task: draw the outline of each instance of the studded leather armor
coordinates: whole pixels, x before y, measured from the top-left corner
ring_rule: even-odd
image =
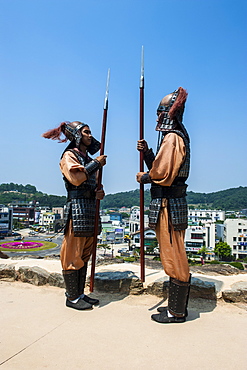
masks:
[[[186,197],[186,190],[187,186],[185,183],[187,179],[189,174],[190,164],[190,150],[189,141],[188,137],[184,135],[184,133],[178,130],[170,130],[166,132],[165,131],[164,136],[169,133],[173,132],[180,136],[184,141],[186,148],[186,156],[184,161],[179,170],[179,172],[172,185],[170,186],[164,186],[158,185],[154,183],[151,184],[151,198],[149,218],[149,228],[155,229],[157,224],[160,210],[162,203],[162,198],[168,199],[168,206],[170,219],[172,224],[173,224],[174,230],[185,230],[188,225],[188,213]],[[155,157],[152,151],[150,150],[144,154],[144,159],[149,170],[152,166],[152,163]]]
[[[76,151],[72,149],[69,149],[77,158],[80,163],[87,169],[88,167],[88,179],[80,185],[76,186],[72,184],[64,177],[65,184],[68,194],[66,206],[64,219],[65,223],[65,232],[68,225],[69,220],[72,219],[74,236],[79,236],[88,237],[94,235],[94,229],[96,206],[96,193],[95,191],[97,186],[96,177],[96,172],[101,165],[88,156],[85,157],[81,155]],[[98,235],[101,231],[101,224],[99,219],[99,224]]]

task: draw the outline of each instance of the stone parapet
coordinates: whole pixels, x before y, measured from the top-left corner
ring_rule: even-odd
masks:
[[[130,270],[122,271],[111,270],[109,265],[108,270],[95,273],[94,286],[95,291],[103,293],[115,293],[129,295],[151,294],[167,300],[168,295],[169,277],[165,276],[145,284],[139,278],[136,273]],[[223,289],[219,293],[219,281],[204,277],[201,279],[197,277],[192,277],[191,282],[190,298],[195,299],[202,299],[217,300],[217,298],[222,298],[227,302],[238,302],[247,303],[247,281],[240,281],[233,284],[227,289]],[[62,274],[58,272],[50,272],[45,269],[38,266],[24,266],[11,264],[0,264],[0,280],[7,281],[20,281],[38,286],[47,285],[64,288],[65,286]],[[86,284],[89,285],[89,277]]]

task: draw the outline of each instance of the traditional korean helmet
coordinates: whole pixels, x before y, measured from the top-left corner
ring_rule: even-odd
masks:
[[[60,144],[62,142],[67,142],[67,139],[68,140],[72,141],[66,149],[75,147],[79,148],[80,144],[83,134],[81,133],[81,129],[86,126],[88,126],[87,124],[77,121],[70,122],[68,121],[64,121],[56,128],[48,131],[43,134],[42,136],[49,139],[55,140],[59,140]],[[96,153],[100,148],[100,142],[98,141],[93,137],[92,138],[91,144],[87,147],[88,152],[92,155]],[[63,139],[61,139],[61,134],[62,134],[66,137]]]
[[[157,113],[161,113],[156,129],[158,131],[167,131],[175,129],[181,129],[176,126],[180,125],[182,130],[185,129],[182,124],[184,108],[188,93],[181,87],[180,87],[172,93],[165,96],[161,101],[157,109]]]

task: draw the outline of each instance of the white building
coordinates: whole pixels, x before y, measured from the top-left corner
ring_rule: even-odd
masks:
[[[129,225],[130,235],[131,235],[139,230],[140,230],[140,208],[139,206],[135,206],[131,208],[129,223]],[[149,215],[144,215],[144,228],[148,228],[148,222],[149,224],[148,216]]]
[[[185,244],[186,250],[187,252],[191,252],[198,253],[200,249],[204,246],[205,246],[208,251],[209,254],[213,254],[213,251],[215,247],[215,224],[211,222],[212,223],[207,223],[206,222],[204,226],[194,225],[195,226],[190,226],[186,229],[185,238]]]
[[[224,221],[225,219],[225,211],[217,210],[195,210],[189,209],[188,212],[188,219],[189,223],[192,222],[200,222],[203,224],[207,223],[208,222]]]
[[[155,239],[156,241],[156,236],[155,231],[149,228],[148,228],[144,230],[144,244],[145,244],[144,248],[146,249],[147,246],[151,245],[151,244]],[[133,243],[136,247],[140,247],[140,230],[138,230],[138,231],[132,234],[132,245]]]
[[[202,248],[204,240],[204,232],[202,226],[190,226],[186,229],[185,236],[185,243],[186,251],[188,252],[192,252],[197,253]]]
[[[39,219],[39,225],[44,226],[48,229],[53,229],[54,224],[55,220],[55,214],[52,212],[41,211]]]
[[[226,219],[224,223],[224,242],[225,242],[230,246],[232,250],[232,254],[236,257],[236,259],[240,258],[244,258],[247,257],[247,220],[243,219]]]

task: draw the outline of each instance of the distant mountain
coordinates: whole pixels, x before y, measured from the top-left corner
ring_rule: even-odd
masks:
[[[4,183],[0,185],[0,204],[7,205],[14,202],[29,202],[33,201],[38,202],[40,206],[47,206],[51,208],[54,207],[64,206],[66,202],[66,196],[49,195],[36,190],[35,186],[29,184],[25,185],[10,183],[8,184]]]
[[[206,208],[218,209],[225,210],[239,210],[247,208],[247,187],[239,187],[211,193],[197,193],[190,191],[187,192],[187,200],[188,204],[195,207]],[[133,191],[124,192],[113,194],[108,194],[101,202],[101,208],[119,208],[123,206],[127,207],[131,207],[135,205],[139,205],[139,190],[131,190]],[[144,202],[145,206],[148,206],[150,201],[150,191],[145,189],[144,196]]]
[[[196,193],[188,190],[187,197],[188,204],[197,208],[206,208],[226,210],[236,210],[247,209],[247,187],[238,187],[211,193]],[[7,205],[12,202],[17,202],[24,201],[22,202],[38,201],[40,206],[47,206],[51,207],[62,206],[66,203],[66,196],[49,195],[38,191],[35,186],[28,184],[26,186],[12,183],[6,184],[0,184],[0,204]],[[101,209],[117,209],[124,206],[128,208],[139,205],[139,189],[131,191],[109,194],[101,201]],[[149,190],[145,190],[144,195],[144,200],[145,206],[148,206],[150,201],[150,194]]]

